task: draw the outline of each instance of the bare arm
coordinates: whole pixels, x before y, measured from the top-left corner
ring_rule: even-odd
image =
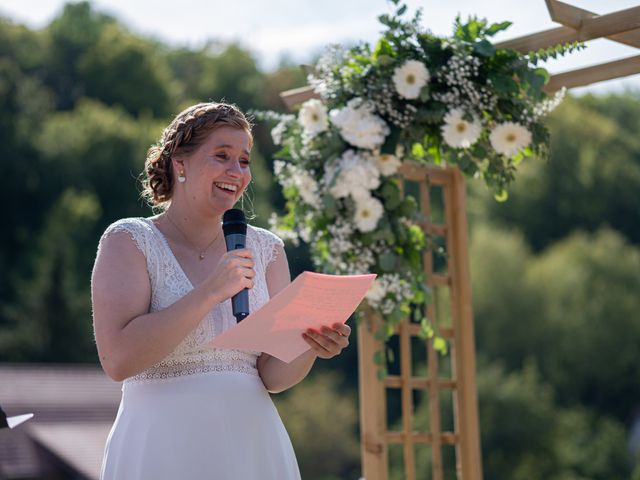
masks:
[[[107,236],[103,241],[96,260],[92,276],[92,296],[94,327],[99,358],[105,372],[113,379],[119,381],[134,375],[158,363],[175,349],[188,333],[194,329],[213,306],[245,288],[253,287],[253,263],[250,250],[238,250],[225,254],[212,274],[207,280],[169,307],[157,312],[149,313],[151,289],[145,258],[127,233],[121,232]]]
[[[272,393],[279,393],[295,385],[305,378],[311,369],[316,358],[330,358],[340,353],[348,344],[350,329],[347,325],[334,325],[332,329],[325,329],[321,332],[308,330],[304,339],[312,348],[288,364],[276,358],[264,353],[258,359],[258,370],[266,389]],[[278,247],[276,258],[267,268],[266,277],[270,297],[274,296],[290,283],[290,276],[288,262],[283,247]]]

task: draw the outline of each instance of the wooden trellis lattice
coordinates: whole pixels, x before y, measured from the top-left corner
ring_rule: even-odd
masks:
[[[390,447],[401,446],[405,478],[412,480],[416,478],[471,480],[482,480],[482,473],[475,378],[475,354],[468,257],[464,178],[456,168],[440,168],[405,162],[399,171],[406,183],[417,184],[417,195],[425,220],[423,230],[431,236],[445,239],[447,258],[447,272],[434,271],[433,251],[425,251],[423,263],[428,284],[436,293],[436,301],[427,307],[427,317],[439,324],[443,322],[438,307],[438,289],[449,289],[449,317],[439,331],[449,341],[450,351],[447,357],[438,357],[430,341],[421,341],[427,353],[426,370],[417,376],[413,370],[414,359],[411,350],[419,331],[419,325],[404,321],[398,328],[395,337],[399,346],[399,372],[390,374],[384,381],[378,380],[372,354],[381,347],[375,336],[375,318],[366,318],[358,329],[361,442],[363,473],[366,480],[388,480]],[[582,41],[604,38],[635,47],[640,47],[640,6],[604,15],[600,15],[557,0],[545,0],[551,19],[563,26],[496,44],[501,48],[511,48],[525,53],[567,42]],[[552,92],[564,87],[572,88],[640,73],[640,55],[553,75],[544,90]],[[429,419],[427,432],[414,428],[415,406],[413,400],[415,391],[428,393],[426,403]],[[400,390],[400,431],[388,431],[387,392]],[[289,110],[311,98],[320,97],[308,86],[280,93]],[[453,411],[453,429],[442,431],[441,396],[442,392],[451,392]],[[438,187],[442,192],[443,219],[441,223],[433,220],[430,190]],[[423,445],[430,446],[429,472],[416,469],[416,449]],[[452,465],[446,464],[442,452],[448,446],[455,447],[455,460]],[[442,377],[438,365],[447,358],[452,362],[447,377]]]
[[[374,338],[376,319],[368,317],[358,329],[360,375],[360,415],[363,473],[366,480],[388,479],[388,445],[402,445],[405,478],[411,480],[418,478],[445,479],[445,472],[442,451],[444,445],[455,446],[455,468],[458,478],[481,479],[481,462],[476,392],[474,338],[467,247],[467,226],[464,178],[458,169],[433,167],[405,162],[399,171],[406,184],[412,182],[424,221],[421,228],[433,239],[442,238],[446,252],[446,268],[434,271],[434,249],[426,249],[422,258],[428,286],[434,291],[434,301],[427,306],[427,317],[439,326],[439,332],[449,343],[450,351],[447,357],[442,357],[434,350],[432,340],[419,340],[420,325],[405,320],[396,331],[399,344],[399,375],[389,374],[383,382],[377,379],[375,366],[371,365],[374,352],[380,349],[380,342]],[[399,389],[401,393],[401,431],[388,431],[387,390]],[[414,395],[416,391],[427,391],[428,431],[420,431],[414,428]],[[443,431],[442,424],[441,392],[452,392],[453,430]],[[416,359],[412,352],[413,338],[423,343],[427,354],[425,372],[419,376],[412,370]],[[418,445],[430,445],[430,472],[416,470],[416,449]],[[442,223],[434,219],[432,204],[435,189],[440,194],[438,203],[442,210]],[[443,377],[438,363],[442,360],[451,362],[447,377]],[[442,295],[442,289],[449,289],[448,295]],[[438,302],[448,303],[439,307]]]

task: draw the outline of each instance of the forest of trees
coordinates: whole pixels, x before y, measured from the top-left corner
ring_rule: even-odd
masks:
[[[570,97],[548,118],[552,137],[551,160],[523,162],[507,202],[498,203],[480,182],[469,182],[470,251],[478,365],[477,371],[484,477],[493,480],[640,480],[640,212],[640,92],[611,95]],[[227,99],[244,109],[285,109],[277,93],[307,83],[300,67],[284,63],[273,71],[263,71],[254,55],[241,45],[212,42],[200,49],[179,48],[132,34],[119,21],[84,2],[71,4],[45,28],[37,31],[0,17],[0,156],[4,181],[0,193],[3,209],[0,266],[0,362],[97,362],[91,322],[89,279],[98,239],[108,224],[125,216],[148,216],[151,210],[140,200],[138,180],[146,150],[181,108],[199,101]],[[357,479],[360,474],[357,402],[356,341],[337,359],[318,363],[310,377],[291,391],[274,397],[292,438],[305,479]],[[255,223],[265,227],[270,214],[282,208],[282,198],[271,174],[273,148],[268,125],[257,124],[252,158]],[[288,248],[293,275],[311,267],[305,248]]]

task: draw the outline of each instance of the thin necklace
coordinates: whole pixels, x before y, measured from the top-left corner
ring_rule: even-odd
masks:
[[[184,239],[194,250],[199,251],[194,245],[187,237],[184,233],[171,218],[167,211],[165,215],[172,225],[177,229]],[[207,251],[214,243],[220,235],[220,231],[219,230],[214,238],[204,249],[200,251],[198,257],[200,261],[204,260]]]

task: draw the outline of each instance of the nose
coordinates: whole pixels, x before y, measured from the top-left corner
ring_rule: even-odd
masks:
[[[229,165],[227,169],[227,173],[235,177],[239,177],[242,176],[242,169],[239,158],[238,160],[229,163]]]

